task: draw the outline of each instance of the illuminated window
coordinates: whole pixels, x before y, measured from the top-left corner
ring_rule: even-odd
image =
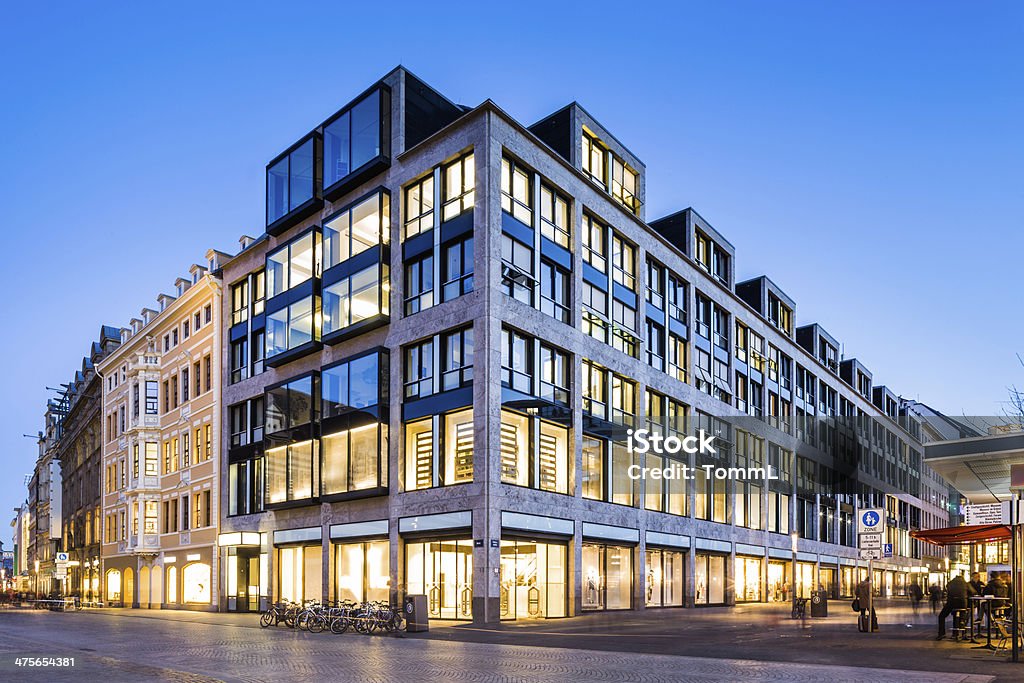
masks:
[[[323,225],[323,269],[326,270],[373,247],[388,243],[390,226],[389,203],[389,196],[386,192],[380,191],[361,201],[352,207],[341,211],[325,221]]]
[[[335,595],[337,600],[349,600],[359,603],[366,601],[388,601],[390,597],[390,548],[387,540],[335,544],[336,570],[336,580]]]
[[[434,178],[432,173],[407,187],[405,191],[406,210],[405,233],[405,240],[432,229],[434,220]]]
[[[582,360],[582,385],[583,411],[603,419],[608,419],[608,408],[606,395],[608,371],[588,360]]]
[[[584,435],[582,453],[582,494],[585,499],[604,500],[604,477],[606,442],[594,437]]]
[[[682,606],[684,601],[684,553],[679,551],[658,549],[648,546],[645,555],[645,601],[647,607],[659,607]]]
[[[267,255],[266,266],[268,296],[272,298],[309,280],[320,275],[320,234],[316,231],[310,231]]]
[[[582,547],[581,561],[582,583],[582,609],[586,611],[628,609],[632,607],[632,549],[628,547],[589,543],[584,543]]]
[[[545,184],[541,184],[540,194],[540,228],[542,236],[547,238],[566,249],[571,249],[570,243],[571,237],[570,230],[569,201],[562,194]]]
[[[386,442],[387,425],[373,423],[323,436],[323,494],[331,494],[370,489],[386,486],[386,480],[382,475],[381,468],[387,468],[380,455],[387,455]]]
[[[387,315],[389,302],[388,264],[379,265],[375,264],[324,288],[323,295],[323,334],[326,335],[380,315]]]
[[[532,194],[532,181],[531,174],[509,158],[503,157],[501,163],[501,175],[502,209],[527,226],[532,226],[533,203]]]
[[[595,137],[584,130],[582,136],[581,163],[583,172],[593,181],[603,188],[606,186],[607,178],[606,152]]]
[[[638,214],[640,209],[638,173],[616,156],[612,154],[612,174],[611,191],[612,197],[616,199],[632,213]]]
[[[607,227],[587,212],[583,214],[582,236],[583,254],[584,261],[603,273],[607,272]]]
[[[475,174],[474,159],[473,154],[469,153],[444,166],[442,170],[442,176],[444,183],[444,194],[442,204],[442,220],[447,221],[472,208],[474,204]]]
[[[635,292],[636,285],[635,281],[636,271],[636,248],[622,239],[617,233],[613,233],[612,242],[612,248],[613,280],[624,286],[630,290]]]
[[[473,412],[471,408],[443,415],[438,415],[405,424],[406,483],[405,490],[410,490],[471,482],[473,478],[474,434]],[[435,434],[440,434],[440,440],[435,439]]]
[[[501,414],[501,482],[567,494],[568,464],[568,428],[510,411],[504,409]],[[534,421],[537,425],[535,433],[531,426]]]

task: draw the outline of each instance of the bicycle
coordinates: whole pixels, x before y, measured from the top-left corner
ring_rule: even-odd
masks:
[[[262,628],[267,628],[272,625],[276,626],[283,622],[287,626],[294,627],[295,618],[297,615],[298,605],[291,602],[285,601],[275,603],[261,614],[260,619],[260,624]]]

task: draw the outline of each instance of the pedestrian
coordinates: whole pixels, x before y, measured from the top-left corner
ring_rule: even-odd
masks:
[[[917,613],[919,607],[923,597],[923,591],[920,585],[915,580],[910,586],[909,590],[912,607],[915,613]]]
[[[973,589],[976,595],[985,595],[986,584],[981,579],[981,575],[978,571],[971,574],[969,584]],[[980,620],[982,616],[983,605],[979,603],[976,607],[976,619]]]
[[[938,632],[936,640],[942,640],[945,636],[945,619],[956,610],[969,609],[969,598],[976,593],[973,586],[963,579],[962,575],[958,574],[946,585],[946,602],[938,617]]]
[[[933,615],[937,612],[939,603],[941,598],[941,590],[937,584],[931,584],[929,587],[929,597]]]
[[[870,631],[875,632],[879,631],[876,611],[871,598],[872,587],[870,578],[864,578],[856,588],[856,595],[859,606],[860,613],[858,627],[862,631],[866,632],[868,629],[867,610],[870,603],[871,608]]]
[[[1009,584],[1004,580],[1002,573],[996,573],[991,581],[986,585],[984,595],[990,595],[996,598],[1010,598]],[[998,618],[1006,611],[1009,605],[1008,600],[994,600],[989,603],[990,614]]]

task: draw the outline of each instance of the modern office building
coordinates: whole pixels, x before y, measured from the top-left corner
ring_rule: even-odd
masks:
[[[68,552],[69,559],[65,578],[60,580],[62,594],[90,601],[98,600],[102,597],[100,582],[100,471],[102,459],[102,431],[101,414],[102,392],[96,366],[116,348],[120,342],[118,328],[102,326],[97,341],[92,342],[89,355],[83,358],[81,367],[57,404],[55,412],[59,424],[55,425],[55,457],[60,464],[62,542],[55,551]],[[38,516],[37,518],[37,550],[39,543]]]
[[[215,578],[219,559],[215,550],[219,515],[220,460],[221,318],[221,284],[215,273],[225,254],[210,250],[205,265],[192,264],[188,276],[176,279],[173,293],[158,296],[158,310],[146,308],[120,332],[120,346],[97,365],[103,388],[102,556],[106,599],[109,604],[129,607],[213,610],[218,603]]]
[[[857,559],[854,519],[859,506],[885,507],[893,557],[876,563],[875,590],[897,594],[930,563],[910,530],[948,523],[948,513],[927,476],[915,420],[900,416],[896,394],[876,384],[864,363],[840,356],[841,344],[818,324],[797,325],[796,303],[767,276],[736,283],[734,247],[692,208],[648,222],[645,212],[645,166],[576,102],[527,128],[489,101],[472,108],[454,104],[399,67],[289,146],[266,166],[266,232],[223,263],[225,338],[223,529],[220,538],[224,609],[252,611],[272,599],[393,599],[407,593],[427,595],[431,617],[485,621],[573,615],[586,611],[782,600],[820,585],[846,596],[866,569]],[[670,463],[627,451],[627,428],[716,433],[716,454],[681,456],[684,464],[772,466],[780,481],[633,481],[627,468]]]

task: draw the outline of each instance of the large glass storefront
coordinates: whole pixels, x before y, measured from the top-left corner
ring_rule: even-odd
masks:
[[[212,573],[210,564],[202,562],[194,562],[185,565],[182,571],[182,599],[184,603],[210,604],[211,600],[211,593]]]
[[[406,543],[406,581],[408,594],[423,594],[427,596],[429,617],[443,619],[472,619],[473,539],[450,540]]]
[[[645,554],[645,601],[647,607],[659,607],[682,606],[684,602],[684,568],[685,556],[683,552],[674,550],[665,550],[648,547]]]
[[[725,576],[727,555],[697,553],[695,557],[695,604],[699,606],[704,605],[721,605],[725,603]]]
[[[763,558],[742,556],[737,555],[735,561],[735,572],[734,583],[737,602],[758,602],[762,600],[762,568]]]
[[[278,565],[279,589],[277,594],[280,600],[300,603],[306,600],[320,600],[323,596],[322,564],[323,550],[321,544],[313,545],[285,547],[278,548]]]
[[[839,597],[849,597],[855,594],[856,584],[854,572],[854,567],[844,566],[840,568],[840,574]]]
[[[836,579],[837,568],[829,567],[820,567],[819,572],[819,589],[827,592],[828,596],[833,598],[837,597],[836,588],[837,588]]]
[[[810,598],[812,591],[816,589],[814,578],[815,565],[811,563],[801,562],[797,562],[796,567],[796,579],[795,584],[797,597],[806,598]]]
[[[582,549],[581,567],[582,571],[582,610],[608,610],[627,609],[631,608],[632,572],[632,547],[618,546],[584,542]]]
[[[368,541],[335,544],[335,600],[351,600],[360,603],[364,601],[390,601],[390,556],[389,541],[385,539]]]
[[[790,592],[791,582],[790,572],[792,564],[784,561],[775,561],[769,560],[768,565],[767,598],[768,602],[788,602],[791,598]]]
[[[503,539],[501,543],[500,566],[500,618],[509,620],[530,618],[565,617],[567,608],[567,547],[563,544],[557,544]]]

